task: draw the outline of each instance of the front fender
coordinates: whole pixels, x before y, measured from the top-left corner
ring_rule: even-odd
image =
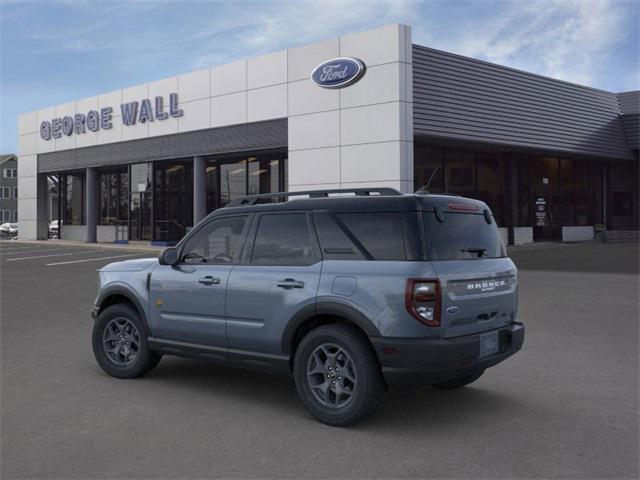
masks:
[[[94,311],[97,315],[103,308],[102,306],[109,297],[116,295],[124,297],[131,302],[140,316],[147,331],[149,337],[151,334],[148,321],[148,296],[141,297],[133,286],[123,281],[110,282],[100,289],[94,303]],[[143,292],[147,293],[143,284]]]

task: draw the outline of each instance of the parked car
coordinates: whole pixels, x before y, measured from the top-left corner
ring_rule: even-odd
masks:
[[[54,220],[49,223],[48,234],[49,238],[59,238],[59,222],[58,220]]]
[[[0,227],[0,233],[2,234],[14,236],[18,234],[18,223],[3,223]]]
[[[388,387],[406,388],[430,385],[442,389],[458,388],[478,380],[485,371],[520,350],[524,339],[524,327],[517,319],[517,271],[506,252],[490,209],[481,201],[449,195],[404,195],[389,189],[366,189],[268,194],[242,198],[210,214],[173,248],[168,248],[157,258],[110,263],[99,271],[100,285],[92,314],[95,320],[92,341],[96,361],[109,374],[118,378],[133,378],[151,371],[165,354],[204,359],[227,365],[292,375],[302,404],[319,421],[332,425],[347,425],[369,416],[380,404]]]

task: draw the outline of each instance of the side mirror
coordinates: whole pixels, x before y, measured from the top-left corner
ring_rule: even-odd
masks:
[[[172,266],[178,264],[178,252],[176,248],[171,247],[166,249],[161,253],[159,257],[159,261],[160,265],[167,265]]]

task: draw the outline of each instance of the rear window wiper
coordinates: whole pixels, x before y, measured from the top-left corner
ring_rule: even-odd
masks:
[[[461,249],[461,252],[476,253],[478,257],[482,257],[485,253],[487,249],[486,248],[478,247],[471,247],[469,248]]]

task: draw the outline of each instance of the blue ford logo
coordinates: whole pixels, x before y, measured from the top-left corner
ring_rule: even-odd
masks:
[[[454,314],[458,312],[459,308],[456,306],[450,306],[445,310],[450,314]]]
[[[345,57],[340,57],[324,62],[316,67],[311,74],[312,81],[318,85],[325,88],[339,88],[347,86],[354,83],[360,79],[365,71],[365,66],[363,62],[357,58]]]

